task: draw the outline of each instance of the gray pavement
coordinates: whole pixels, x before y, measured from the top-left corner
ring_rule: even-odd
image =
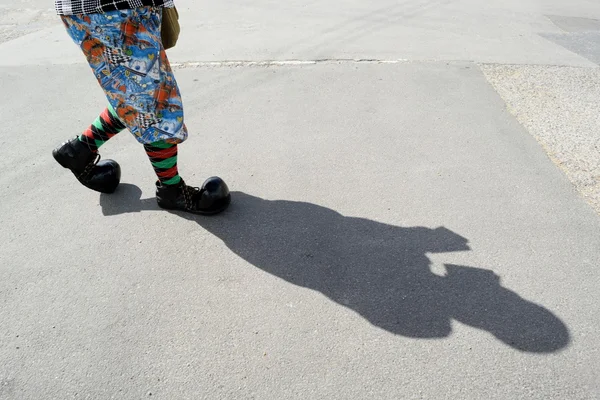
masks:
[[[180,46],[170,52],[184,96],[190,140],[180,148],[180,169],[186,179],[200,183],[207,175],[220,174],[235,191],[231,210],[211,219],[159,211],[153,198],[153,175],[143,150],[126,131],[102,147],[103,157],[117,159],[123,168],[122,186],[114,195],[101,195],[84,189],[52,160],[50,150],[62,140],[81,131],[104,106],[103,96],[79,54],[41,0],[0,3],[3,12],[0,49],[0,84],[3,92],[0,140],[0,244],[0,399],[372,399],[600,399],[600,317],[600,219],[594,209],[595,191],[586,192],[580,182],[594,183],[594,136],[600,131],[595,118],[598,68],[592,44],[579,52],[542,35],[593,35],[600,8],[595,1],[452,2],[387,1],[313,2],[180,2],[184,32]]]

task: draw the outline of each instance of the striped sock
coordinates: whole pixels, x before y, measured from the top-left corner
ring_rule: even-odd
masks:
[[[87,145],[92,152],[97,152],[98,148],[102,146],[107,141],[125,128],[123,124],[119,119],[114,109],[109,105],[83,134],[79,136],[79,140]]]
[[[157,176],[162,185],[176,185],[181,182],[181,178],[178,173],[177,160],[178,149],[176,144],[170,144],[163,141],[144,145],[144,147]]]

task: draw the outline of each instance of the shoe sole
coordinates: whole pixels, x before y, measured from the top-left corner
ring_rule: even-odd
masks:
[[[167,210],[184,212],[193,214],[198,215],[209,216],[218,214],[226,210],[229,206],[231,202],[231,195],[227,195],[229,196],[224,200],[224,204],[223,204],[218,208],[214,210],[208,211],[194,211],[184,210],[179,208],[164,206],[157,202],[158,206],[163,209]]]

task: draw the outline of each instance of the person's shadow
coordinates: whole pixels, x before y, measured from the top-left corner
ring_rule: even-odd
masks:
[[[399,227],[360,218],[346,217],[330,209],[310,203],[290,201],[271,201],[234,191],[231,208],[217,217],[204,217],[181,213],[176,214],[195,221],[204,229],[220,238],[232,251],[253,265],[293,284],[319,291],[336,303],[353,310],[374,325],[395,334],[416,338],[443,338],[451,335],[451,320],[455,320],[490,333],[506,344],[521,351],[541,353],[558,351],[568,345],[571,337],[565,324],[547,309],[527,300],[501,285],[499,277],[489,270],[465,266],[445,264],[446,276],[438,276],[431,271],[427,253],[449,252],[470,250],[467,239],[445,228]],[[114,195],[101,195],[100,202],[104,215],[159,209],[154,198],[140,200],[141,190],[133,185],[122,184]]]

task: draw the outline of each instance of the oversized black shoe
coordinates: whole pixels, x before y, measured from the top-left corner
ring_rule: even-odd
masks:
[[[196,214],[207,215],[213,215],[224,211],[229,205],[231,201],[231,197],[228,186],[221,178],[215,177],[211,177],[205,181],[201,188],[187,186],[183,180],[177,185],[162,185],[157,181],[156,197],[158,205],[164,209],[185,211]]]
[[[59,147],[53,150],[53,156],[60,165],[70,170],[81,183],[88,188],[103,193],[113,193],[116,189],[120,182],[121,172],[119,164],[112,160],[100,160],[100,155],[91,151],[88,146],[81,142],[77,137],[64,143]]]

